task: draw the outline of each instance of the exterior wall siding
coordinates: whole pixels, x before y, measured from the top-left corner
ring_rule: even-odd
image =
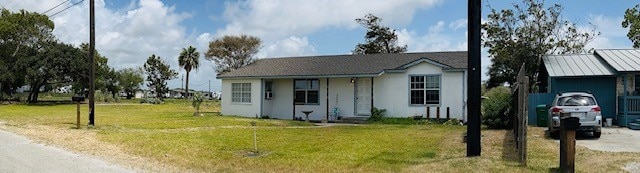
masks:
[[[551,88],[550,93],[556,93],[570,91],[588,91],[592,92],[602,110],[602,116],[605,118],[614,118],[617,110],[616,104],[617,100],[616,93],[615,77],[581,77],[579,78],[551,78]]]
[[[260,79],[222,79],[222,91],[225,95],[221,101],[221,111],[223,115],[233,115],[249,117],[253,117],[261,115],[261,111],[262,87]],[[232,103],[232,83],[251,83],[251,103]]]
[[[329,79],[329,103],[327,103],[327,78],[319,78],[320,85],[318,97],[320,104],[316,105],[295,105],[295,117],[304,117],[303,111],[313,111],[313,113],[309,114],[309,119],[316,120],[321,120],[326,118],[327,114],[327,104],[329,104],[329,115],[333,115],[333,108],[337,107],[340,110],[338,115],[345,117],[353,116],[354,109],[353,104],[354,99],[353,94],[354,94],[353,85],[350,78],[333,78]],[[271,105],[269,117],[280,119],[293,119],[293,79],[274,79],[273,82],[273,98],[271,101]]]
[[[319,96],[318,100],[319,104],[311,105],[295,105],[295,116],[298,117],[302,117],[303,120],[305,116],[305,114],[301,112],[303,111],[313,111],[309,116],[310,121],[311,120],[321,120],[326,118],[326,97],[326,78],[319,78]],[[289,88],[291,93],[293,93],[293,86],[292,84]],[[293,82],[294,79],[288,79]],[[291,113],[288,114],[291,115]]]
[[[443,68],[424,62],[409,68],[406,72],[398,73],[387,73],[374,79],[374,107],[387,110],[386,116],[393,117],[426,116],[427,107],[430,107],[430,117],[436,117],[437,112],[437,107],[440,107],[440,118],[446,118],[446,108],[450,107],[450,118],[462,119],[465,112],[464,104],[466,96],[463,95],[466,86],[463,86],[464,72],[452,72],[442,71]],[[440,96],[440,104],[436,105],[409,105],[409,85],[410,75],[441,75]]]
[[[319,78],[319,105],[295,105],[295,113],[293,102],[294,93],[293,88],[294,79],[239,79],[222,79],[222,90],[225,95],[222,100],[222,114],[227,115],[234,115],[250,117],[257,115],[267,116],[278,119],[292,119],[293,115],[304,118],[302,111],[313,111],[308,118],[312,120],[321,120],[327,117],[327,105],[329,110],[328,114],[332,116],[334,107],[339,109],[339,116],[346,117],[355,117],[355,83],[351,83],[351,78],[329,78],[328,103],[327,99],[327,78]],[[450,107],[450,117],[464,120],[466,95],[466,79],[463,71],[442,71],[441,67],[424,62],[411,67],[404,72],[388,73],[373,78],[373,107],[387,110],[386,117],[395,117],[426,116],[426,107],[431,107],[430,118],[436,118],[436,107],[440,107],[440,118],[446,118],[447,108]],[[409,105],[409,80],[411,75],[440,75],[440,103],[436,105]],[[231,83],[252,83],[252,104],[243,104],[231,103]],[[264,99],[264,81],[272,81],[272,92],[273,98],[269,100]]]

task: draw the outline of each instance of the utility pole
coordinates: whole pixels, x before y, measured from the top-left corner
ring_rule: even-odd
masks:
[[[90,72],[89,105],[89,121],[88,126],[91,127],[95,126],[94,118],[95,116],[95,73],[96,69],[95,64],[95,23],[94,0],[90,0],[89,4],[90,8],[90,32],[89,51],[90,65],[91,63]]]
[[[480,42],[481,35],[480,31],[481,15],[481,0],[468,0],[468,65],[467,70],[469,74],[467,77],[467,88],[468,92],[467,99],[468,111],[467,136],[467,157],[480,156],[481,154],[481,130],[480,126],[481,120],[480,114],[481,82],[480,80],[481,76],[481,65]]]
[[[209,98],[210,100],[212,98],[211,87],[211,83],[209,79],[208,83],[209,82],[208,88],[208,92]]]

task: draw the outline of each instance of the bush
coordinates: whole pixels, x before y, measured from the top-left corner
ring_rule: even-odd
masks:
[[[371,110],[371,116],[369,120],[374,121],[378,121],[382,119],[384,115],[384,114],[386,111],[386,109],[379,109],[375,107],[372,107]]]
[[[200,93],[195,93],[192,99],[192,105],[195,109],[194,115],[192,116],[196,116],[200,115],[200,108],[203,101],[203,95]]]
[[[509,116],[508,111],[510,110],[512,97],[510,91],[509,87],[500,86],[488,90],[485,95],[485,96],[489,98],[482,100],[482,123],[486,125],[489,129],[507,129],[512,128],[511,116]]]

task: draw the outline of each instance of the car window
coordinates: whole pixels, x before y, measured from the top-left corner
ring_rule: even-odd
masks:
[[[560,106],[592,106],[596,104],[595,101],[596,100],[592,97],[586,96],[569,96],[567,97],[562,97],[558,99],[557,105]]]

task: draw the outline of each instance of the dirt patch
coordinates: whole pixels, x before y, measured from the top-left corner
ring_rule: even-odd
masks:
[[[163,164],[158,161],[142,158],[126,152],[120,147],[116,145],[100,141],[97,137],[97,130],[85,129],[68,129],[37,125],[16,125],[11,122],[0,122],[0,129],[10,131],[27,137],[39,143],[50,145],[66,149],[73,152],[87,154],[109,162],[118,164],[131,169],[137,172],[185,172],[185,170]]]

